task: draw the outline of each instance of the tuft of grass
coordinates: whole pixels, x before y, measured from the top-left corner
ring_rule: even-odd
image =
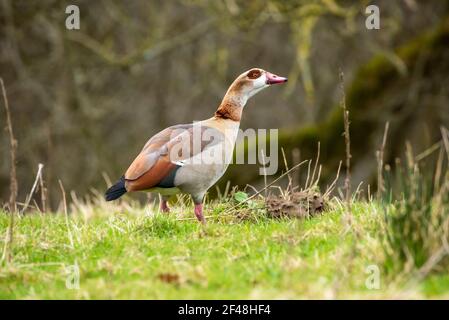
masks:
[[[449,265],[449,168],[443,171],[443,148],[435,166],[435,174],[429,177],[428,170],[424,171],[419,163],[416,163],[410,149],[407,155],[406,169],[397,168],[396,186],[391,187],[385,207],[385,242],[384,249],[386,258],[385,267],[388,272],[394,273],[402,270],[406,273],[411,272],[419,277],[424,277],[431,273],[447,273]]]

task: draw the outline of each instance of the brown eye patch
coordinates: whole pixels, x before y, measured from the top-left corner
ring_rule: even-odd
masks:
[[[251,79],[256,79],[260,77],[261,75],[261,71],[256,69],[255,69],[248,71],[247,77]]]

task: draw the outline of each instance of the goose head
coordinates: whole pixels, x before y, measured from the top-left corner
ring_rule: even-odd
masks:
[[[285,83],[288,79],[284,77],[279,76],[259,68],[253,68],[240,74],[229,88],[228,92],[233,95],[239,97],[245,102],[250,98],[262,90],[272,85],[277,84]]]
[[[215,117],[229,119],[235,121],[240,121],[242,110],[245,105],[247,100],[262,90],[272,85],[287,82],[287,78],[278,76],[274,74],[259,68],[253,68],[244,72],[237,77],[231,85],[225,95],[220,105],[215,113]]]

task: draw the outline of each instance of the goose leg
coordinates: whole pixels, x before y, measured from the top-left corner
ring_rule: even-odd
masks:
[[[198,204],[195,204],[194,211],[196,218],[197,216],[198,221],[202,223],[204,225],[206,222],[203,213],[203,207],[202,203]]]
[[[170,210],[167,204],[167,200],[162,200],[160,204],[160,211],[166,213],[170,212]]]
[[[170,212],[170,210],[167,204],[168,200],[168,199],[162,196],[159,196],[160,204],[160,211],[166,213]]]
[[[191,194],[192,199],[194,203],[194,213],[199,222],[201,222],[204,226],[206,223],[203,213],[203,200],[205,195],[202,191],[201,193],[197,193]]]

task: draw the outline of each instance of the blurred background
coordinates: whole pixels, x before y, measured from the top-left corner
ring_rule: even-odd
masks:
[[[39,162],[43,164],[49,199],[55,205],[59,200],[58,179],[62,180],[66,188],[81,196],[88,194],[92,188],[105,189],[104,173],[114,180],[121,176],[148,138],[167,126],[205,119],[212,115],[230,84],[238,74],[252,67],[259,67],[290,78],[288,84],[266,90],[248,102],[241,124],[241,128],[280,128],[280,144],[291,163],[293,150],[298,149],[300,160],[315,157],[318,140],[321,145],[322,181],[324,185],[334,178],[340,160],[344,159],[343,118],[339,102],[341,98],[339,69],[345,73],[346,102],[350,111],[353,172],[353,183],[372,183],[376,173],[376,151],[380,146],[386,121],[391,122],[386,151],[386,162],[391,163],[403,154],[407,141],[417,155],[440,139],[440,125],[449,126],[449,1],[437,0],[429,1],[407,0],[388,1],[290,0],[241,1],[237,0],[208,1],[204,0],[166,1],[56,1],[0,0],[0,72],[7,89],[15,136],[18,141],[17,160],[20,199],[24,199],[34,180]],[[258,165],[232,165],[219,185],[261,184]],[[9,193],[9,141],[5,130],[0,137],[0,198],[6,203]],[[380,30],[368,30],[365,26],[365,9],[370,3],[380,7]],[[65,29],[66,7],[71,4],[79,5],[81,19],[80,30]],[[1,127],[5,126],[5,109],[0,107]]]

